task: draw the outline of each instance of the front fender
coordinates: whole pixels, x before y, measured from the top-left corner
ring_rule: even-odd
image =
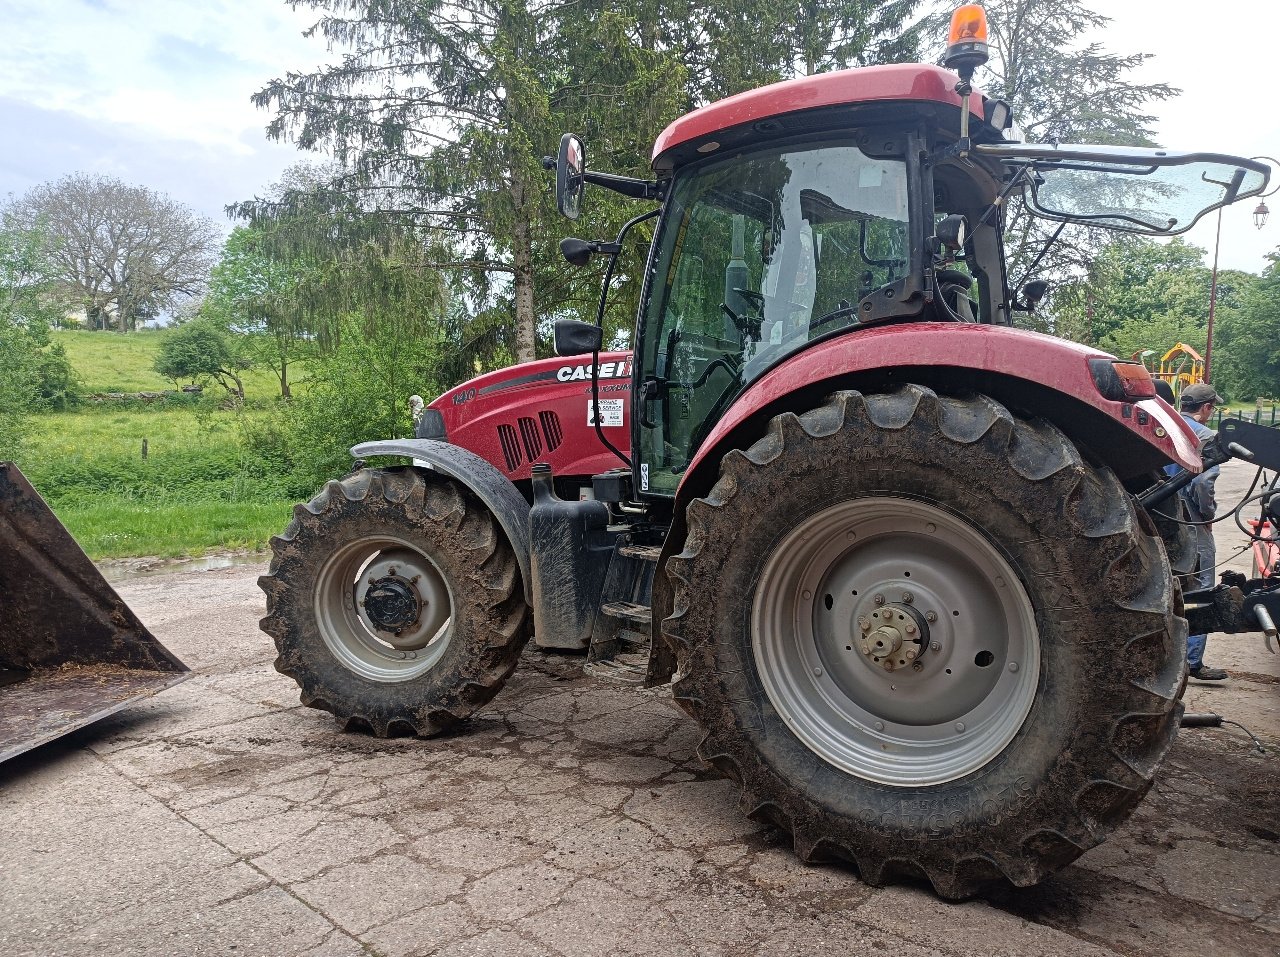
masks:
[[[407,439],[368,442],[353,446],[351,454],[358,458],[380,455],[407,456],[427,462],[433,470],[443,473],[467,486],[489,509],[506,535],[515,553],[520,568],[526,601],[532,604],[530,554],[529,504],[512,483],[488,461],[458,446],[432,439]]]

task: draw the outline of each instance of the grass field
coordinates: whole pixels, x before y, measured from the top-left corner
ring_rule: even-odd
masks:
[[[279,479],[244,447],[244,426],[268,415],[279,389],[270,370],[249,370],[244,377],[248,403],[243,409],[227,408],[218,385],[207,386],[204,398],[182,396],[159,402],[86,401],[71,411],[45,413],[34,417],[32,438],[19,458],[19,465],[92,559],[150,556],[174,557],[230,550],[259,550],[288,523],[295,497],[281,490]],[[174,385],[154,372],[151,366],[167,332],[160,330],[120,335],[108,332],[62,331],[56,333],[88,394],[170,390]]]
[[[265,548],[269,538],[287,525],[293,499],[281,491],[242,448],[239,416],[255,416],[253,409],[239,413],[204,404],[91,406],[74,411],[39,416],[29,450],[18,463],[91,558],[200,555],[213,551]],[[142,458],[142,440],[147,442],[147,459]]]
[[[63,345],[73,366],[81,378],[87,393],[161,391],[175,388],[173,383],[156,373],[152,367],[157,353],[169,331],[161,329],[126,334],[80,330],[64,330],[55,333],[55,341]],[[278,381],[269,369],[248,369],[243,376],[247,399],[276,397],[279,392]],[[222,391],[216,383],[205,387],[211,395]],[[297,366],[295,388],[301,384],[301,366]]]
[[[178,504],[148,504],[133,498],[104,496],[83,503],[63,501],[54,509],[60,520],[90,557],[96,559],[153,556],[167,557],[196,556],[215,552],[265,549],[271,536],[279,533],[289,523],[292,501],[249,502],[197,501]]]

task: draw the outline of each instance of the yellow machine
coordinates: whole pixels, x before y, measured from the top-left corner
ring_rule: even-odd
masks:
[[[1135,353],[1130,357],[1136,361],[1141,361],[1148,369],[1153,377],[1167,382],[1177,398],[1185,387],[1204,381],[1205,362],[1202,356],[1189,345],[1179,342],[1162,356],[1157,368],[1152,360],[1156,354],[1154,350],[1144,350]]]

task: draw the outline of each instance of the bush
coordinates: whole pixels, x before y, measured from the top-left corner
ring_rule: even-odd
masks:
[[[244,386],[239,374],[250,364],[234,353],[223,330],[209,320],[195,320],[179,326],[161,342],[153,367],[156,372],[177,384],[184,379],[193,383],[214,379],[239,399],[244,400]]]
[[[404,337],[395,330],[351,323],[332,352],[312,362],[308,393],[281,407],[277,414],[246,420],[242,428],[245,445],[259,461],[269,464],[287,479],[288,487],[297,497],[307,497],[326,481],[344,474],[351,465],[350,447],[360,442],[412,435],[412,421],[408,405],[409,396],[417,393],[429,399],[439,391],[437,372],[440,366],[438,347]]]

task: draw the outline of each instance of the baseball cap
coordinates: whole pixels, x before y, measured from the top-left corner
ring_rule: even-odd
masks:
[[[1180,406],[1185,407],[1193,407],[1202,405],[1208,402],[1216,404],[1222,404],[1223,400],[1208,383],[1196,383],[1183,389],[1180,396]]]

